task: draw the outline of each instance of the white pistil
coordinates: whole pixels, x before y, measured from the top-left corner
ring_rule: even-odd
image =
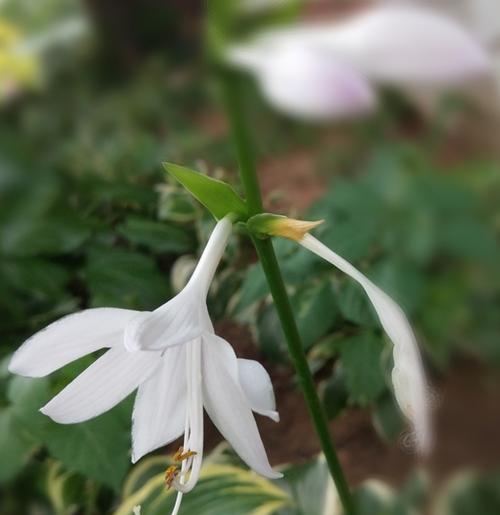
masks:
[[[172,485],[178,492],[176,501],[172,515],[176,515],[180,506],[183,494],[192,490],[198,481],[201,466],[203,451],[203,408],[201,392],[201,338],[197,339],[187,344],[187,357],[186,361],[188,408],[186,414],[186,420],[183,447],[183,452],[193,452],[197,454],[182,459],[181,470],[178,478],[173,479]]]

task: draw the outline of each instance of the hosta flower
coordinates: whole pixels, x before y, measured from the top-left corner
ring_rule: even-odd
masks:
[[[335,117],[368,111],[373,104],[367,79],[380,83],[399,86],[449,86],[486,73],[490,70],[490,59],[479,42],[454,20],[428,9],[406,6],[377,6],[336,24],[323,23],[307,24],[264,32],[249,43],[229,48],[226,55],[229,63],[255,73],[265,95],[273,105],[294,115],[316,119],[321,111],[324,117]]]
[[[254,217],[253,228],[258,233],[284,237],[295,241],[318,256],[327,261],[356,281],[361,285],[372,304],[383,328],[393,344],[393,352],[394,366],[392,373],[392,381],[396,399],[401,410],[404,414],[413,424],[418,449],[423,453],[427,453],[431,446],[431,439],[427,399],[428,395],[425,376],[416,340],[410,325],[404,313],[395,301],[346,260],[311,235],[309,231],[322,222],[306,222],[273,215],[258,215]]]
[[[225,217],[216,226],[189,282],[181,293],[151,313],[113,308],[90,309],[62,318],[28,339],[15,353],[8,368],[11,372],[30,377],[44,376],[84,355],[102,348],[110,348],[40,410],[57,422],[66,424],[81,422],[97,416],[111,408],[138,388],[133,414],[132,461],[135,462],[147,453],[167,444],[184,434],[184,445],[175,456],[177,464],[167,469],[166,482],[182,493],[191,490],[197,482],[203,453],[203,407],[213,422],[243,460],[258,473],[270,478],[280,477],[269,464],[252,411],[278,420],[271,381],[263,367],[256,361],[237,359],[230,345],[215,334],[207,311],[206,300],[208,289],[231,232],[231,221]]]
[[[334,118],[352,117],[372,110],[375,105],[375,95],[369,83],[362,75],[349,65],[326,52],[318,52],[313,46],[293,44],[281,45],[269,52],[266,45],[261,48],[250,50],[243,48],[236,48],[232,51],[231,59],[240,66],[244,66],[255,73],[264,94],[268,100],[275,108],[301,118],[320,120]]]

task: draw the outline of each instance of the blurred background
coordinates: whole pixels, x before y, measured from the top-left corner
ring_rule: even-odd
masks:
[[[130,399],[95,420],[72,426],[58,426],[39,413],[37,409],[94,360],[86,356],[45,379],[13,377],[6,371],[11,354],[26,338],[60,316],[87,307],[107,306],[151,310],[182,288],[213,225],[212,217],[186,193],[163,174],[161,161],[178,162],[238,186],[236,161],[205,49],[205,4],[195,0],[87,1],[66,0],[2,0],[0,10],[0,514],[131,514],[133,506],[141,503],[144,515],[167,513],[173,497],[162,485],[162,473],[176,444],[130,466]],[[416,456],[390,390],[391,350],[363,293],[353,282],[285,240],[275,243],[305,346],[350,485],[354,486],[362,515],[419,514],[494,515],[500,513],[500,323],[499,216],[500,186],[500,100],[494,73],[489,79],[450,93],[379,88],[378,109],[369,117],[313,125],[274,111],[250,76],[245,76],[244,100],[254,131],[262,189],[267,210],[308,219],[327,219],[316,235],[370,277],[404,307],[417,332],[431,382],[437,436],[435,452],[425,461]],[[258,420],[271,463],[284,469],[285,479],[273,482],[258,478],[240,464],[207,420],[207,471],[196,490],[187,496],[180,513],[191,515],[275,514],[332,515],[340,512],[307,411],[295,381],[280,327],[263,275],[248,239],[241,235],[231,241],[208,301],[218,333],[232,343],[239,357],[259,359],[272,375],[281,423]],[[246,2],[241,19],[244,30],[302,20],[338,20],[367,8],[368,2],[339,1],[287,2]],[[432,3],[460,21],[486,45],[495,64],[500,58],[500,8],[493,0]]]

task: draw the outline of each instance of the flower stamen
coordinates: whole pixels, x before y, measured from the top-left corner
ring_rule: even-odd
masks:
[[[181,446],[176,452],[173,457],[174,461],[179,463],[187,459],[197,455],[197,452],[189,450],[184,451],[184,448]]]
[[[172,465],[168,467],[167,468],[165,472],[165,482],[168,490],[169,489],[170,489],[179,474],[179,467],[176,465]]]

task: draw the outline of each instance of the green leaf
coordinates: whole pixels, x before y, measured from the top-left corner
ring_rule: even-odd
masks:
[[[380,339],[370,332],[364,332],[342,342],[341,353],[342,362],[346,378],[346,383],[351,399],[358,404],[365,406],[376,399],[385,390],[385,382],[381,364],[381,356],[384,345]]]
[[[233,213],[237,215],[242,221],[248,219],[248,214],[246,204],[236,193],[230,185],[219,180],[211,178],[187,168],[170,163],[163,163],[166,170],[176,179],[199,201],[213,214],[216,219],[220,219],[228,214]]]
[[[240,313],[258,301],[259,301],[269,294],[269,288],[261,265],[258,263],[253,265],[246,270],[245,277],[240,288],[240,296],[234,309],[235,314]]]
[[[500,513],[500,475],[498,472],[490,475],[480,476],[476,474],[468,472],[462,472],[456,476],[446,485],[439,497],[437,502],[439,513],[443,515],[477,515],[482,514],[487,515]]]
[[[0,409],[0,454],[2,457],[2,465],[0,468],[0,484],[4,483],[12,479],[21,470],[29,455],[32,448],[31,444],[20,436],[15,425],[14,415],[11,408]]]
[[[329,419],[335,419],[343,410],[347,403],[348,397],[348,393],[345,381],[345,375],[342,366],[337,366],[329,380],[327,382],[323,394],[323,402],[326,414]]]
[[[190,252],[194,250],[195,244],[193,236],[188,231],[181,228],[164,222],[162,223],[139,217],[131,216],[126,219],[125,223],[120,226],[117,230],[127,239],[133,243],[147,247],[157,252],[165,252],[179,254]]]
[[[247,515],[251,513],[273,514],[281,508],[291,505],[291,501],[285,492],[273,482],[261,477],[250,471],[230,465],[205,462],[201,471],[200,477],[195,489],[183,499],[180,514],[213,515]],[[134,506],[141,505],[143,514],[152,515],[163,515],[172,511],[176,497],[176,493],[174,489],[166,490],[164,482],[164,471],[150,475],[149,479],[145,479],[145,468],[150,467],[155,473],[158,467],[158,458],[153,457],[146,460],[133,470],[127,482],[126,489],[127,496],[114,513],[118,515],[130,515]],[[161,457],[164,467],[167,464],[165,458]]]
[[[296,316],[298,326],[302,339],[303,345],[305,349],[309,348],[328,332],[335,322],[337,310],[333,289],[329,280],[325,282],[317,284],[309,288],[301,289],[292,299],[292,303]]]
[[[40,408],[47,403],[51,396],[48,378],[27,378],[19,376],[14,376],[8,384],[7,395],[8,399],[11,403],[11,407],[17,432],[24,439],[33,443],[41,444],[45,435],[47,428],[51,423],[49,418],[39,412]]]
[[[63,463],[68,470],[81,473],[117,490],[120,486],[129,467],[130,433],[129,424],[124,420],[123,411],[128,410],[129,403],[123,403],[111,411],[87,422],[69,425],[51,424],[46,436],[46,443],[52,455]]]
[[[324,457],[320,457],[307,463],[299,465],[295,465],[287,469],[284,474],[287,485],[294,503],[293,509],[288,512],[292,515],[320,515],[333,513],[337,510],[334,505],[337,495],[328,471]]]
[[[282,361],[286,353],[286,346],[283,331],[274,304],[268,304],[260,314],[257,323],[259,345],[264,355],[269,359],[277,361]]]
[[[376,315],[364,291],[360,285],[349,278],[345,278],[340,286],[337,301],[341,314],[348,320],[362,326],[369,327],[373,327],[377,326],[377,322]]]
[[[152,309],[165,302],[169,297],[170,293],[168,277],[162,275],[156,265],[155,261],[150,257],[140,253],[118,249],[95,249],[89,252],[88,261],[84,273],[90,293],[92,306],[110,306],[125,307],[135,309]]]
[[[399,436],[404,429],[405,425],[402,415],[395,402],[393,396],[388,393],[379,399],[378,399],[375,405],[372,415],[374,426],[377,432],[382,439],[388,442],[394,442]]]
[[[0,238],[0,251],[4,254],[14,256],[30,256],[60,254],[73,251],[80,247],[89,237],[91,232],[86,224],[65,212],[61,212],[48,217],[40,218],[23,217],[5,227]]]

